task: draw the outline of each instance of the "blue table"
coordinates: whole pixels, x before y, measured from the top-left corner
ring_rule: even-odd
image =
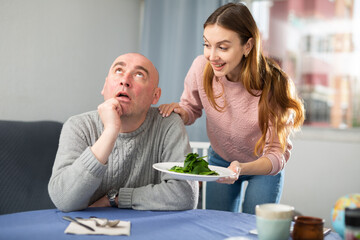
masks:
[[[184,211],[140,211],[128,209],[100,208],[89,208],[85,210],[67,213],[55,209],[24,212],[4,215],[0,215],[0,240],[25,239],[38,240],[77,239],[125,239],[129,240],[136,239],[155,239],[159,240],[164,239],[225,239],[229,237],[239,236],[243,236],[249,239],[257,239],[257,236],[249,233],[249,230],[256,228],[256,220],[254,215],[227,212],[211,210],[203,210],[199,209]],[[77,217],[88,218],[93,215],[100,218],[117,219],[131,221],[131,236],[80,235],[75,235],[65,234],[64,231],[69,223],[61,218],[66,215]],[[332,240],[341,239],[338,234],[331,232],[324,240]]]

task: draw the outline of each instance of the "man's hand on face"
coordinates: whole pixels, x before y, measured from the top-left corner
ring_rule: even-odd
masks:
[[[120,117],[122,114],[122,109],[120,103],[114,98],[110,98],[98,106],[98,112],[102,122],[104,126],[104,130],[100,137],[94,144],[91,148],[91,150],[95,156],[102,164],[106,164],[109,156],[114,146],[114,144],[121,128],[121,122]]]
[[[104,130],[107,131],[112,131],[116,136],[119,132],[121,127],[121,122],[120,117],[122,114],[122,109],[120,104],[119,101],[114,98],[110,98],[98,106],[98,112],[102,121],[104,125]]]

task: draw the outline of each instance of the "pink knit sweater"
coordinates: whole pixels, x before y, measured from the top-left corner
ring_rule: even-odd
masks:
[[[214,94],[216,96],[224,90],[225,94],[220,98],[216,100],[220,106],[224,106],[224,99],[226,99],[227,106],[224,112],[219,112],[213,108],[208,100],[203,87],[203,71],[207,61],[202,54],[195,59],[185,79],[184,87],[184,91],[181,97],[180,105],[189,113],[189,120],[185,125],[191,125],[198,118],[202,116],[202,109],[204,109],[206,114],[207,132],[211,145],[215,152],[224,159],[230,162],[236,160],[243,163],[253,161],[259,158],[254,155],[254,146],[261,136],[261,132],[258,123],[258,105],[259,97],[255,97],[248,93],[241,82],[230,82],[224,77],[220,78],[218,83],[214,78],[213,84]],[[263,156],[267,157],[272,163],[272,170],[269,175],[274,175],[281,171],[290,157],[290,152],[292,145],[288,139],[286,152],[284,154],[277,139],[270,145],[270,140],[266,143]]]

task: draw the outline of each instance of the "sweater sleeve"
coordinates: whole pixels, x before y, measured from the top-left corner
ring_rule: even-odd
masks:
[[[202,111],[203,107],[199,91],[202,86],[203,78],[203,72],[206,62],[205,58],[202,56],[198,56],[193,62],[186,76],[184,83],[184,90],[181,97],[179,105],[186,110],[189,116],[189,119],[186,125],[190,125],[194,123],[196,119],[202,117]]]
[[[284,153],[282,149],[278,138],[276,137],[275,136],[273,140],[272,137],[271,137],[273,133],[273,128],[270,128],[267,135],[267,139],[264,148],[264,154],[263,156],[268,158],[271,161],[272,165],[272,169],[269,175],[275,175],[279,173],[285,166],[291,155],[291,151],[293,146],[289,136],[287,139],[285,151]]]
[[[161,176],[161,182],[157,184],[151,184],[136,188],[121,188],[119,192],[119,208],[132,208],[138,210],[182,210],[193,209],[197,207],[199,190],[197,181],[182,181],[173,179],[167,174],[158,172]],[[161,131],[158,134],[161,139],[162,144],[159,147],[159,157],[161,162],[171,162],[175,161],[179,162],[183,162],[187,154],[191,151],[186,130],[179,116],[173,113],[169,118],[165,118],[163,119],[171,124],[166,127],[163,126]]]
[[[48,186],[49,195],[57,208],[62,211],[72,211],[84,209],[88,207],[90,199],[100,184],[102,177],[108,167],[100,163],[93,154],[90,149],[91,144],[88,141],[85,131],[81,130],[83,125],[74,117],[68,120],[64,125],[60,137],[59,146],[53,168],[52,174]]]

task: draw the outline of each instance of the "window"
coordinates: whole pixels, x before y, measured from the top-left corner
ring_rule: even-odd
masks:
[[[257,1],[246,1],[254,16],[262,35],[264,52],[269,56],[278,59],[281,66],[290,76],[296,84],[299,94],[304,100],[306,115],[305,125],[312,126],[338,128],[360,128],[360,1],[352,0],[289,0]]]

